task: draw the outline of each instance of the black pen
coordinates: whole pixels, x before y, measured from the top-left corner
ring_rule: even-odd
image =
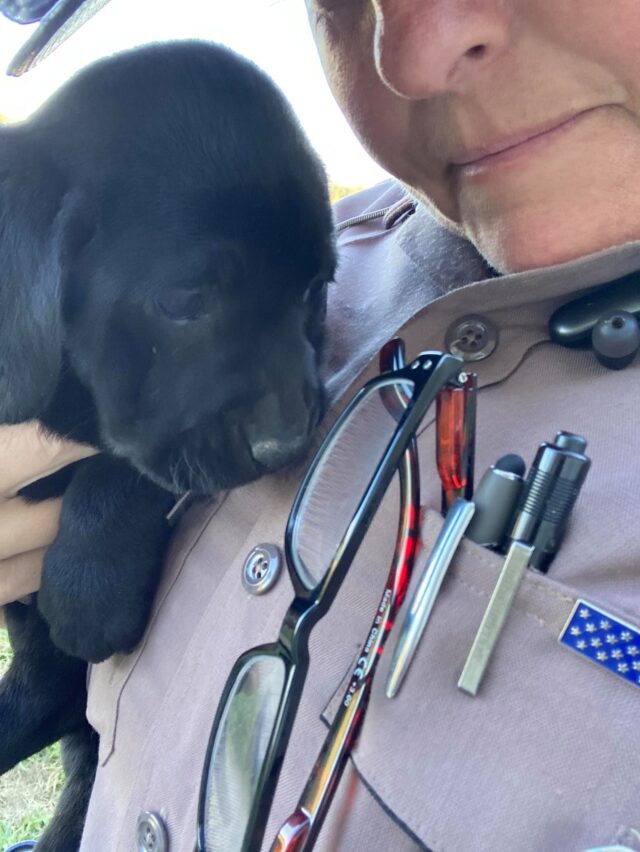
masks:
[[[526,482],[515,523],[510,537],[512,541],[520,541],[533,545],[534,551],[529,567],[545,573],[558,550],[565,534],[568,519],[592,462],[584,453],[587,443],[583,437],[569,432],[558,432],[553,443],[542,443],[539,447]]]
[[[473,499],[476,508],[475,513],[464,536],[485,547],[500,550],[505,539],[512,527],[514,517],[524,485],[525,463],[519,455],[511,453],[499,458],[485,473],[480,481]]]
[[[458,687],[472,695],[476,695],[490,658],[518,589],[527,566],[542,572],[546,572],[563,539],[569,515],[590,467],[590,459],[584,455],[587,441],[581,436],[566,432],[558,432],[554,444],[544,443],[540,445],[526,481],[510,536],[511,543],[502,568],[458,682]]]

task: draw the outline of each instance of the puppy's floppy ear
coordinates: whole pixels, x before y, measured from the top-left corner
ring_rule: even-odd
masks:
[[[15,132],[18,128],[3,128],[0,132],[0,423],[15,423],[39,416],[56,388],[62,360],[61,281],[65,236],[77,202],[60,174],[32,149],[23,135]]]

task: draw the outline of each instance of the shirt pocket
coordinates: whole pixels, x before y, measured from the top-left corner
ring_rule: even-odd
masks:
[[[212,499],[192,508],[181,522],[173,536],[165,562],[167,567],[160,584],[147,630],[138,647],[130,655],[116,655],[102,663],[89,666],[87,680],[88,692],[87,717],[89,722],[99,735],[99,765],[105,765],[114,751],[120,704],[123,692],[145,650],[151,629],[160,612],[170,599],[172,591],[179,580],[187,560],[198,544],[207,526],[222,504],[222,499]],[[157,689],[162,689],[159,680],[162,670],[156,669],[158,675],[153,680]],[[179,630],[182,620],[178,619],[173,622]]]
[[[391,701],[383,694],[388,668],[405,612],[401,610],[380,663],[358,745],[352,756],[357,771],[389,813],[434,852],[580,852],[591,847],[613,844],[625,831],[640,828],[640,727],[637,722],[640,705],[640,690],[561,645],[557,640],[580,595],[551,576],[526,572],[476,697],[458,690],[457,682],[504,558],[464,539],[446,578],[429,622],[398,695]],[[413,588],[442,520],[430,511],[425,524],[425,548],[416,561]],[[343,681],[322,715],[330,723],[343,694]],[[618,613],[623,621],[638,623],[629,613]],[[609,612],[603,600],[590,603]]]

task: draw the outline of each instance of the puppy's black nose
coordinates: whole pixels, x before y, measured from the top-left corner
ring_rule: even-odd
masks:
[[[307,434],[285,440],[275,439],[258,440],[254,442],[250,441],[250,447],[252,456],[260,465],[268,470],[275,470],[300,457],[306,448],[308,440]]]
[[[251,407],[245,410],[240,422],[252,456],[256,462],[268,470],[274,470],[286,464],[299,459],[307,447],[311,431],[316,424],[316,412],[306,404],[302,392],[280,394],[272,391],[255,401]]]

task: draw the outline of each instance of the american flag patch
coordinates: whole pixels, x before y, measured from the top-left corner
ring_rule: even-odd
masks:
[[[637,629],[583,600],[578,600],[559,638],[560,643],[616,675],[635,685],[640,685],[640,633]]]

